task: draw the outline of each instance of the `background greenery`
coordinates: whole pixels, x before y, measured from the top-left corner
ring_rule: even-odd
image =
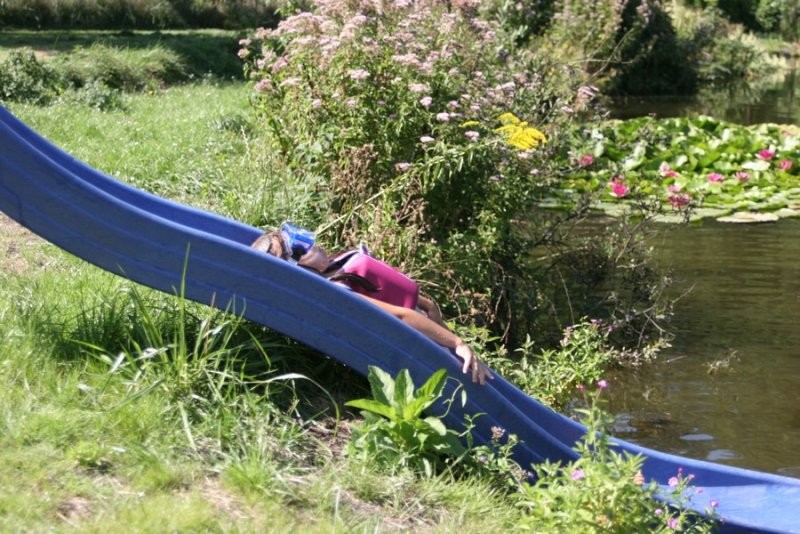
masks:
[[[626,204],[629,214],[597,233],[587,207],[608,192],[603,182],[617,160],[610,149],[594,168],[581,170],[585,126],[603,114],[595,89],[621,92],[689,90],[760,72],[762,51],[717,11],[686,11],[656,2],[625,2],[622,10],[598,9],[594,17],[582,4],[540,2],[529,12],[508,3],[482,3],[458,13],[438,11],[432,21],[453,21],[447,32],[434,25],[416,28],[431,43],[448,42],[462,54],[412,81],[428,83],[432,110],[407,88],[390,94],[397,116],[384,115],[377,94],[359,85],[350,70],[368,65],[373,88],[390,88],[393,78],[392,55],[353,44],[327,66],[301,60],[289,66],[303,78],[313,65],[317,87],[330,101],[337,90],[362,100],[333,109],[326,121],[312,114],[314,93],[254,94],[251,86],[267,78],[267,63],[295,44],[284,35],[263,34],[269,47],[239,42],[256,27],[275,24],[263,11],[233,14],[231,3],[128,3],[123,14],[113,3],[0,3],[0,24],[46,30],[4,29],[0,39],[0,100],[29,125],[83,161],[135,186],[254,224],[273,224],[288,217],[317,227],[331,247],[362,236],[444,302],[459,334],[482,347],[484,359],[527,391],[563,410],[575,401],[575,385],[596,383],[609,364],[652,357],[653,348],[629,343],[647,337],[669,308],[661,295],[663,276],[647,256],[647,222],[658,209],[645,203]],[[472,460],[446,458],[434,469],[389,469],[370,461],[369,447],[392,446],[390,422],[365,420],[341,407],[346,400],[368,395],[368,383],[320,355],[264,329],[96,271],[4,221],[0,241],[0,481],[0,527],[4,530],[332,530],[501,530],[516,526],[611,530],[639,524],[666,531],[669,519],[635,478],[640,459],[615,457],[599,442],[583,449],[577,465],[541,466],[539,486],[522,484],[525,469],[509,460],[515,439],[501,428],[485,450],[464,442]],[[548,142],[522,148],[497,129],[504,111],[520,119],[511,131],[539,128]],[[592,174],[600,188],[577,197],[566,179]],[[465,94],[488,99],[471,112],[445,107]],[[604,425],[591,399],[576,399],[593,429]],[[494,54],[460,45],[476,35],[490,43]],[[637,143],[624,128],[606,125],[605,136],[620,135],[620,144]],[[175,31],[189,24],[249,30]],[[241,49],[248,50],[250,83],[241,74]],[[63,24],[111,31],[52,31]],[[608,501],[603,490],[616,487],[625,500]],[[658,74],[649,87],[639,85],[646,69]],[[365,38],[394,35],[367,25]],[[410,467],[429,457],[425,450],[406,459]],[[613,35],[613,41],[583,41],[585,35]],[[288,71],[271,80],[275,88],[290,78]],[[540,203],[554,199],[560,209],[542,209]],[[464,113],[441,122],[438,113]],[[351,441],[350,424],[362,425]],[[395,164],[413,165],[405,175]],[[742,53],[731,63],[730,48]],[[298,6],[281,6],[287,16]],[[423,134],[435,139],[422,147]]]

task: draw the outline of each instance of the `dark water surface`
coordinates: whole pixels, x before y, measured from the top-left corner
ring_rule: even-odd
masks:
[[[657,362],[636,370],[625,370],[613,376],[608,390],[611,410],[617,419],[614,435],[646,446],[691,457],[800,477],[800,313],[800,220],[782,220],[777,223],[750,225],[707,222],[699,227],[671,227],[657,241],[665,265],[673,267],[678,290],[693,288],[677,305],[672,327],[677,337]]]
[[[699,115],[708,115],[727,121],[745,125],[765,123],[792,124],[800,124],[800,72],[796,66],[776,79],[773,83],[758,89],[731,89],[726,94],[724,90],[719,90],[701,97],[669,96],[649,96],[641,97],[633,96],[615,99],[607,105],[613,118],[626,119],[650,115],[660,118],[679,117],[691,117]]]

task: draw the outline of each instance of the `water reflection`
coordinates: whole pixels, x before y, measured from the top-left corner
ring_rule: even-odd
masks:
[[[607,104],[613,118],[624,119],[652,115],[659,118],[678,117],[690,117],[700,115],[708,115],[724,120],[745,125],[765,123],[792,124],[800,124],[800,108],[797,104],[800,87],[798,83],[798,69],[794,68],[787,71],[770,82],[763,84],[759,87],[747,86],[711,91],[701,96],[689,97],[673,96],[641,97],[636,96],[617,98]]]
[[[616,435],[647,446],[692,457],[796,476],[800,475],[800,331],[797,326],[800,302],[800,220],[785,220],[772,225],[732,225],[710,222],[698,227],[672,228],[658,239],[663,261],[675,270],[677,291],[693,288],[678,304],[672,327],[677,337],[658,363],[635,371],[623,371],[611,377],[610,408],[617,416]]]

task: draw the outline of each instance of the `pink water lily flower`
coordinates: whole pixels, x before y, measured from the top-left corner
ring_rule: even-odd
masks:
[[[714,183],[719,183],[723,181],[724,180],[724,176],[718,173],[714,172],[707,174],[707,178],[709,182]]]
[[[750,178],[750,176],[748,172],[744,171],[738,171],[735,173],[735,177],[741,182],[747,182]]]
[[[611,194],[618,198],[622,198],[626,196],[629,192],[629,188],[623,183],[624,177],[617,175],[619,176],[614,176],[609,184],[611,188]]]
[[[692,198],[689,194],[683,193],[675,193],[668,196],[668,200],[673,207],[674,208],[679,208],[685,206],[689,204]]]
[[[792,168],[793,164],[792,160],[785,159],[780,161],[779,166],[781,170],[786,171],[790,170]]]
[[[666,178],[672,178],[677,176],[677,172],[671,169],[670,165],[666,162],[662,162],[659,167],[659,171],[662,176]]]
[[[762,149],[757,152],[756,156],[760,159],[767,161],[771,160],[775,155],[777,153],[773,150],[769,149]]]

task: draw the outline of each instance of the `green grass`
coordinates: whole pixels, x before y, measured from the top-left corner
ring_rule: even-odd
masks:
[[[155,48],[160,48],[171,53],[183,67],[183,79],[199,78],[209,74],[224,79],[242,79],[242,64],[236,55],[239,39],[245,36],[246,31],[224,30],[169,30],[152,32],[148,31],[137,31],[45,30],[38,31],[5,29],[0,34],[0,61],[6,58],[11,50],[23,48],[33,49],[41,59],[53,59],[99,46],[124,51],[129,54],[148,55]]]
[[[38,241],[36,254],[46,259],[47,269],[30,264],[24,270],[0,272],[0,531],[45,531],[77,528],[82,531],[277,531],[330,532],[334,527],[349,531],[422,526],[431,530],[499,528],[512,525],[515,509],[486,494],[492,490],[475,481],[421,480],[411,477],[385,477],[349,461],[341,452],[342,436],[334,437],[332,424],[319,415],[321,406],[330,403],[317,386],[278,379],[268,385],[248,386],[244,377],[277,377],[286,370],[303,371],[326,361],[263,329],[171,296],[155,293],[103,272]],[[169,347],[165,357],[133,362],[147,348]],[[350,384],[331,393],[351,397],[362,379],[353,377]],[[301,423],[292,413],[316,413],[319,417]],[[292,368],[286,367],[285,357],[292,357]],[[114,363],[120,352],[128,357]]]
[[[261,148],[267,141],[256,132],[248,104],[246,87],[243,82],[217,83],[203,82],[142,94],[125,96],[123,108],[101,114],[88,107],[66,102],[44,107],[8,103],[10,109],[24,117],[31,126],[54,143],[88,164],[135,186],[169,198],[187,202],[253,224],[275,223],[291,213],[291,191],[298,189],[297,181],[282,169],[272,152]]]

